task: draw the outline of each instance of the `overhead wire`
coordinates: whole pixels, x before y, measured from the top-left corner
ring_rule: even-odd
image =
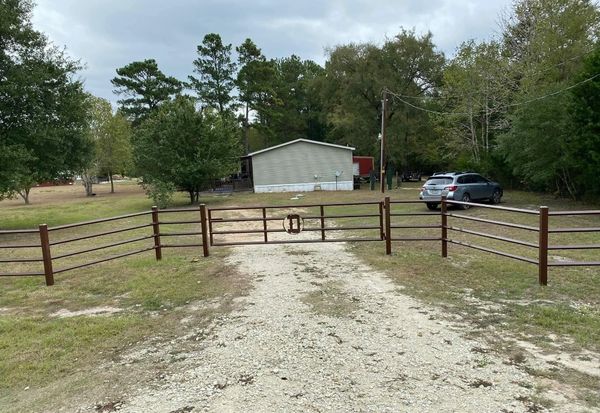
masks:
[[[524,105],[558,95],[581,85],[589,82],[600,76],[600,72],[592,76],[574,84],[556,91],[540,96],[520,102],[502,105],[496,108],[503,108],[516,107]],[[403,99],[401,94],[396,93],[386,88],[385,92],[389,93],[393,98],[417,110],[438,115],[471,115],[471,113],[465,112],[453,112],[439,111],[430,109],[415,105]]]

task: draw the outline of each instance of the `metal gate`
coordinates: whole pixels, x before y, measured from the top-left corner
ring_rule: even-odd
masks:
[[[359,241],[384,241],[384,203],[377,201],[365,202],[263,206],[225,207],[208,209],[209,234],[211,246],[302,243]]]

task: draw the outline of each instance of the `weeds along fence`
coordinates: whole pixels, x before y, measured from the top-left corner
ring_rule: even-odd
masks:
[[[422,206],[424,201],[395,201],[387,197],[380,201],[319,204],[206,208],[205,204],[197,208],[152,210],[138,213],[52,227],[43,224],[37,229],[0,231],[0,265],[17,267],[15,272],[3,272],[0,266],[0,276],[44,276],[47,285],[53,285],[55,275],[112,260],[153,251],[156,259],[161,260],[164,248],[198,248],[208,257],[210,247],[259,244],[286,244],[316,242],[347,242],[364,241],[385,243],[385,254],[391,254],[393,244],[412,241],[438,243],[442,257],[448,257],[449,245],[469,248],[538,266],[538,284],[547,285],[548,270],[553,267],[600,266],[598,256],[600,227],[589,225],[591,216],[600,216],[600,210],[576,211],[551,211],[543,206],[535,210],[462,202],[442,199],[440,211],[415,210],[413,206]],[[560,250],[576,254],[569,258],[556,255]],[[106,256],[107,249],[119,248],[118,253]],[[301,238],[293,238],[301,232],[314,235]]]

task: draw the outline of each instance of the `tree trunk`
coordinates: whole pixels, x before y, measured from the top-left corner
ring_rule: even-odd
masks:
[[[246,104],[245,110],[244,131],[244,148],[246,156],[249,152],[249,140],[248,142],[249,136],[248,138],[249,132],[249,118],[248,120],[249,114],[249,107],[247,101]]]
[[[115,192],[114,189],[113,175],[112,171],[109,171],[109,176],[111,187],[111,191],[109,192],[113,193]]]
[[[189,190],[188,191],[190,198],[190,204],[192,205],[194,204],[195,192],[195,191],[191,189]]]
[[[93,196],[93,185],[92,176],[87,173],[83,173],[82,176],[82,181],[86,194],[86,196]]]
[[[19,192],[19,194],[23,199],[26,205],[28,205],[30,204],[29,197],[30,189],[32,188],[25,188],[24,187],[23,192]]]

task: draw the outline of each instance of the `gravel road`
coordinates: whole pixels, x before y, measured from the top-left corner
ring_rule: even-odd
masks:
[[[202,339],[172,373],[130,393],[119,408],[125,412],[323,412],[532,412],[529,400],[533,383],[528,375],[487,349],[484,343],[465,338],[465,327],[444,320],[443,314],[403,294],[400,288],[356,258],[343,244],[301,244],[293,245],[244,246],[233,249],[228,262],[253,278],[253,289],[238,301],[238,310],[221,318],[209,328],[201,331]]]

